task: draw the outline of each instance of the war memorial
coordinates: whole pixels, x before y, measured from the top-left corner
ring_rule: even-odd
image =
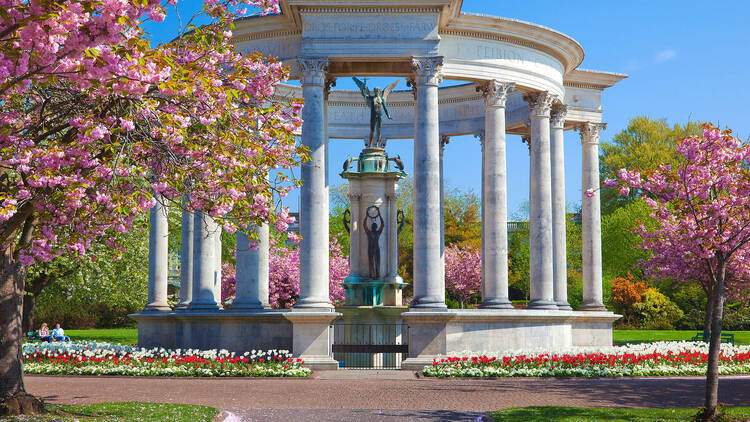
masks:
[[[149,303],[142,312],[130,316],[138,321],[139,345],[146,347],[222,349],[239,352],[267,349],[288,349],[318,370],[349,366],[336,361],[336,350],[365,351],[368,343],[377,343],[376,351],[405,353],[396,366],[419,370],[437,355],[465,351],[497,351],[524,348],[612,345],[612,324],[619,316],[604,309],[602,291],[599,194],[585,195],[599,187],[599,134],[603,128],[601,94],[626,76],[621,74],[579,69],[584,53],[581,46],[569,36],[539,25],[509,19],[461,12],[461,0],[372,1],[356,0],[281,0],[282,14],[238,21],[233,40],[242,52],[275,56],[289,66],[301,86],[283,85],[275,95],[305,98],[301,143],[309,148],[311,160],[302,165],[300,197],[300,297],[293,309],[275,310],[268,307],[268,227],[259,227],[259,248],[251,251],[246,237],[238,234],[236,298],[230,309],[221,309],[219,227],[204,215],[183,214],[180,302],[173,310],[167,303],[167,217],[158,204],[151,212],[149,271]],[[446,309],[443,265],[442,188],[443,148],[452,136],[475,135],[482,147],[482,304],[480,309]],[[522,135],[530,150],[530,303],[526,309],[514,309],[508,297],[506,134]],[[346,304],[335,308],[329,299],[329,180],[327,159],[328,141],[331,137],[365,144],[361,154],[346,161],[340,175],[351,184],[347,228],[350,234],[350,275],[345,279]],[[583,306],[574,312],[567,302],[563,131],[579,131],[582,147]],[[405,176],[400,158],[387,156],[388,139],[414,139],[414,225],[405,228],[397,205],[398,181]],[[413,297],[408,304],[402,299],[403,279],[398,273],[397,241],[400,230],[414,230]],[[363,77],[406,78],[411,91],[393,91],[394,83],[383,89],[366,85]],[[353,328],[393,326],[374,341]],[[334,90],[337,78],[355,78],[360,91]],[[338,323],[344,329],[342,337],[334,334]],[[459,83],[441,87],[449,79]]]

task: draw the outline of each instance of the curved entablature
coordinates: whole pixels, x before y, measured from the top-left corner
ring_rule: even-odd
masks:
[[[258,52],[277,58],[291,67],[293,79],[299,78],[296,57],[327,57],[330,63],[329,72],[332,76],[405,76],[411,72],[410,61],[411,56],[443,56],[442,76],[446,79],[477,81],[493,79],[514,82],[521,91],[548,91],[556,95],[565,95],[564,80],[583,60],[583,50],[577,42],[565,34],[539,25],[511,19],[460,12],[461,0],[421,0],[408,2],[381,0],[281,0],[282,15],[238,20],[234,40],[240,51],[247,53]]]

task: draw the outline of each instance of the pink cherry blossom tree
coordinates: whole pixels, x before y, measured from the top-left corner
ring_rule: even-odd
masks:
[[[298,184],[281,176],[268,180],[268,172],[297,165],[305,154],[292,135],[300,126],[301,100],[284,101],[273,97],[274,87],[289,76],[282,64],[258,55],[242,56],[231,45],[231,23],[246,5],[260,9],[260,13],[278,12],[277,0],[207,0],[200,14],[184,21],[200,20],[205,26],[185,26],[173,41],[152,48],[141,26],[146,21],[163,21],[169,7],[177,8],[176,0],[168,0],[164,7],[156,0],[66,0],[58,1],[0,0],[0,103],[4,109],[0,119],[0,393],[0,414],[42,412],[41,403],[24,391],[21,355],[21,314],[26,268],[36,260],[48,261],[64,254],[82,258],[94,238],[110,239],[110,233],[127,231],[135,217],[159,201],[181,203],[183,196],[189,198],[185,208],[210,215],[229,232],[263,222],[284,226],[289,218],[287,211],[273,202]]]
[[[710,341],[705,402],[700,418],[711,421],[717,417],[718,374],[723,308],[728,289],[735,299],[743,299],[741,292],[747,292],[747,284],[750,279],[750,174],[748,167],[750,160],[750,145],[733,136],[730,130],[720,131],[711,124],[704,124],[702,136],[688,137],[678,142],[677,151],[682,157],[675,169],[665,165],[643,176],[636,171],[623,169],[618,174],[620,181],[610,180],[605,181],[606,188],[619,186],[620,194],[627,195],[630,188],[640,188],[648,195],[644,199],[652,209],[651,215],[656,222],[656,229],[649,230],[642,224],[634,230],[642,239],[642,247],[650,252],[650,257],[640,263],[646,273],[654,278],[696,282],[703,285],[709,295],[707,311],[710,315]]]
[[[462,309],[472,296],[480,292],[482,288],[482,276],[481,251],[471,246],[460,247],[454,244],[445,247],[445,277],[446,289],[452,294],[458,298]]]
[[[279,240],[278,236],[272,236],[269,254],[269,303],[272,308],[276,309],[293,307],[299,297],[300,288],[299,243],[291,246],[286,245],[284,240]],[[348,258],[343,254],[342,246],[336,237],[332,237],[329,243],[330,254],[329,259],[329,298],[333,304],[340,304],[345,302],[345,290],[341,284],[349,272]],[[236,285],[235,266],[225,262],[223,266],[222,279],[222,302],[226,303],[234,299]]]

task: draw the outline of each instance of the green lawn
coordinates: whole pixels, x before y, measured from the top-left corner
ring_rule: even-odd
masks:
[[[16,422],[25,421],[54,422],[93,421],[152,422],[172,421],[181,422],[198,422],[211,421],[218,415],[219,411],[213,407],[178,404],[148,403],[134,402],[114,402],[88,405],[49,405],[45,407],[51,412],[47,415],[16,417],[7,420]]]
[[[622,409],[598,408],[551,407],[527,407],[523,408],[512,408],[494,412],[491,415],[494,421],[608,421],[689,421],[698,413],[698,409],[673,408],[661,409]],[[726,416],[735,420],[748,420],[750,416],[750,407],[736,407],[734,408],[725,408]]]
[[[79,341],[93,341],[119,343],[125,345],[137,344],[137,328],[124,328],[122,329],[86,329],[84,330],[66,329],[65,334],[69,336],[72,340]]]
[[[613,340],[615,344],[621,345],[627,343],[638,343],[660,341],[690,340],[699,330],[680,331],[676,330],[614,330],[613,335]],[[733,342],[737,345],[745,345],[750,344],[750,331],[728,331],[727,333],[734,333],[735,337]]]

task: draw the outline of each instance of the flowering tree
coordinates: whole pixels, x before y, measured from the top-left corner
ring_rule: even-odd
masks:
[[[458,297],[462,308],[469,299],[474,295],[482,291],[482,276],[481,251],[471,246],[460,247],[454,244],[445,247],[445,281],[447,290],[452,294]]]
[[[283,240],[278,240],[272,235],[269,253],[269,303],[272,308],[291,308],[296,302],[299,297],[300,281],[299,244],[295,245],[291,248],[286,245]],[[341,245],[336,237],[332,237],[329,243],[330,254],[329,259],[329,297],[332,303],[337,304],[345,302],[345,291],[341,283],[349,273],[348,259],[343,253]],[[236,279],[235,266],[224,263],[222,277],[222,302],[226,303],[235,297]]]
[[[742,291],[750,277],[750,173],[748,169],[750,158],[750,145],[732,136],[730,130],[720,131],[712,125],[704,123],[702,136],[691,136],[678,142],[677,152],[683,157],[674,169],[664,164],[644,178],[636,171],[621,170],[618,174],[620,181],[610,180],[604,181],[607,187],[619,186],[620,194],[627,195],[630,188],[642,188],[650,197],[644,199],[651,208],[656,227],[651,230],[642,225],[634,230],[642,238],[642,246],[651,256],[639,263],[647,274],[656,278],[700,283],[710,295],[706,311],[710,313],[710,340],[705,403],[701,417],[709,421],[717,417],[718,371],[723,307],[728,285],[733,292]]]
[[[141,27],[146,20],[163,21],[168,6],[176,7],[176,0],[168,0],[166,7],[154,0],[67,0],[56,2],[17,0],[0,0],[0,102],[4,108],[0,121],[0,313],[0,414],[44,411],[39,402],[24,391],[21,360],[21,307],[26,268],[36,260],[47,261],[64,254],[82,258],[93,239],[127,231],[136,216],[160,200],[179,202],[184,195],[189,198],[185,208],[212,216],[229,232],[251,225],[288,220],[288,213],[273,203],[274,194],[285,195],[297,182],[284,179],[267,180],[269,170],[297,165],[304,152],[295,141],[292,132],[300,127],[301,101],[279,102],[273,98],[274,86],[286,79],[289,73],[281,64],[258,55],[242,56],[231,46],[231,23],[244,5],[262,8],[262,13],[278,11],[277,0],[207,0],[200,14],[207,25],[183,27],[175,40],[152,49]]]

